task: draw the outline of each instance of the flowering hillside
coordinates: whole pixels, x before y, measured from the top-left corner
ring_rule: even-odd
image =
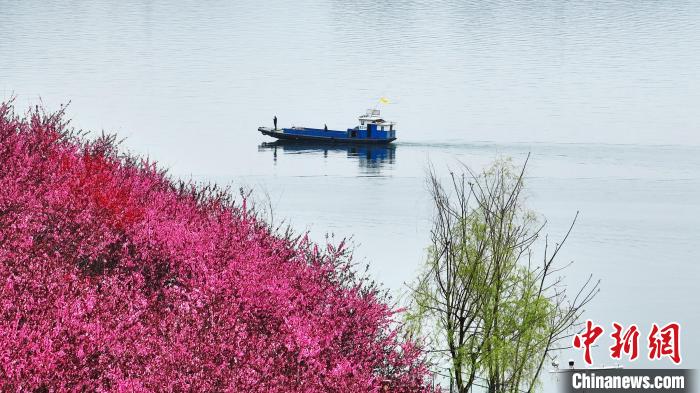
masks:
[[[303,237],[278,236],[241,201],[237,204],[227,192],[172,181],[148,161],[120,154],[109,136],[86,143],[70,131],[61,113],[46,114],[37,109],[23,116],[15,115],[11,102],[0,105],[0,391],[55,390],[124,391],[353,392],[410,392],[431,390],[420,350],[403,339],[392,320],[393,311],[378,294],[351,274],[342,247],[318,247]]]

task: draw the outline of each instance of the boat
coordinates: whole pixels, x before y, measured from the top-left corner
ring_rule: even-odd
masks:
[[[390,143],[396,139],[396,123],[387,121],[381,117],[380,110],[376,109],[368,109],[365,114],[358,116],[359,125],[353,128],[349,128],[345,131],[339,130],[330,130],[326,128],[295,127],[287,128],[281,128],[259,127],[258,131],[265,135],[273,137],[282,140],[306,141],[340,143],[381,144],[386,144]]]

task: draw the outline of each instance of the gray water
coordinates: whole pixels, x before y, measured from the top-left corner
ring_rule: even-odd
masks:
[[[574,286],[592,273],[602,280],[602,291],[585,315],[611,332],[611,321],[641,326],[640,359],[631,366],[669,367],[670,361],[646,361],[646,337],[651,323],[681,322],[683,366],[700,367],[698,264],[700,201],[700,3],[640,1],[597,2],[533,1],[385,1],[190,2],[22,1],[0,0],[0,95],[4,99],[14,96],[20,109],[40,102],[52,110],[69,101],[74,126],[126,136],[124,147],[156,159],[176,176],[255,188],[258,199],[271,201],[276,219],[283,219],[321,241],[328,232],[337,238],[353,236],[357,262],[370,264],[370,274],[399,296],[421,266],[428,243],[431,209],[424,178],[429,162],[441,172],[462,162],[478,170],[497,157],[510,156],[518,164],[531,152],[527,181],[529,205],[549,221],[548,231],[554,239],[562,235],[577,211],[581,214],[560,261],[576,260],[565,279]],[[305,125],[338,129],[354,126],[358,114],[375,105],[382,95],[392,100],[381,108],[385,117],[399,122],[398,141],[393,149],[303,148],[266,146],[267,139],[254,131],[277,114],[281,125]],[[610,363],[607,336],[594,351],[595,364]],[[582,361],[582,353],[564,350],[560,358]]]

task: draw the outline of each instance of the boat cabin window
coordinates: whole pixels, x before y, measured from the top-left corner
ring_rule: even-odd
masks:
[[[384,131],[384,126],[382,126],[380,127],[381,131]]]

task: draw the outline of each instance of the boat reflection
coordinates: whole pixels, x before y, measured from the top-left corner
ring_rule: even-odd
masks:
[[[396,159],[396,146],[392,144],[379,145],[367,144],[345,144],[335,143],[288,141],[277,140],[279,141],[262,143],[258,148],[259,151],[271,150],[273,154],[273,161],[277,161],[278,154],[307,154],[322,153],[324,157],[328,157],[329,153],[345,153],[346,157],[358,161],[360,167],[370,173],[378,173],[383,167],[394,164]]]

